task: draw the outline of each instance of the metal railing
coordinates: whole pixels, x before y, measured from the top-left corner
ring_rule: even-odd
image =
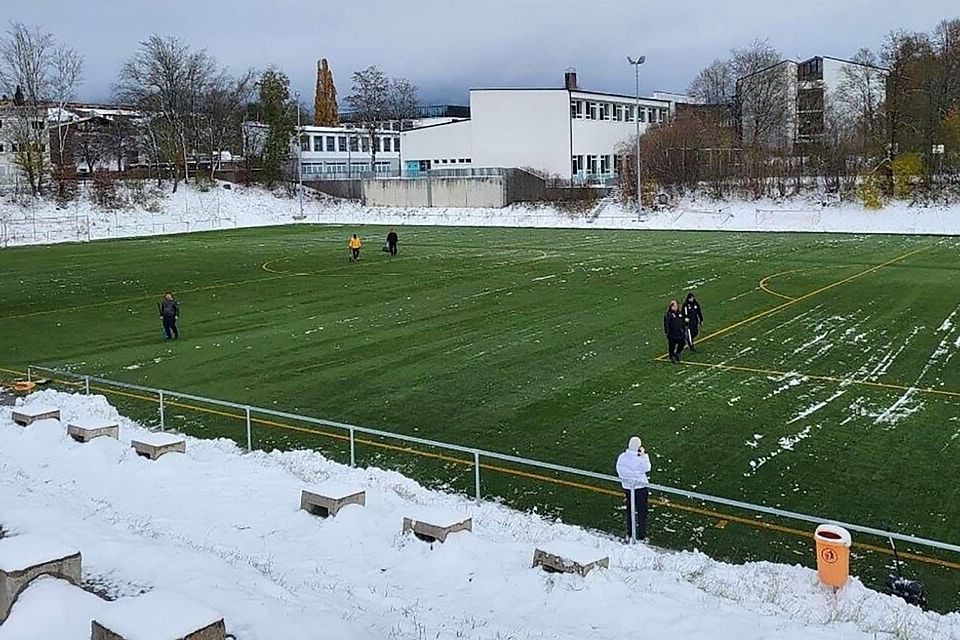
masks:
[[[356,441],[359,434],[466,454],[471,457],[474,470],[474,498],[479,501],[481,497],[481,459],[497,460],[525,467],[561,473],[620,486],[620,479],[616,476],[470,447],[432,440],[245,404],[111,380],[94,376],[29,364],[26,371],[28,381],[33,380],[35,373],[42,373],[52,377],[62,377],[76,380],[75,386],[83,386],[85,393],[90,393],[92,383],[153,395],[159,404],[160,429],[166,430],[165,407],[170,397],[238,410],[244,412],[248,450],[253,451],[251,412],[344,431],[349,442],[350,466],[356,466]],[[830,523],[860,533],[960,554],[960,545],[841,521],[834,519],[774,508],[658,484],[651,483],[647,485],[650,490],[699,502],[725,506],[763,515],[812,524]]]

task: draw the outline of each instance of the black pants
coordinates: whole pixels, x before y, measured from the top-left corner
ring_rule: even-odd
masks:
[[[178,339],[179,335],[176,323],[177,319],[174,317],[163,316],[162,320],[163,322],[163,330],[167,339]]]
[[[687,344],[692,348],[694,347],[695,339],[697,338],[699,331],[699,325],[691,323],[688,327]]]
[[[388,243],[389,253],[393,256],[397,255],[398,251],[398,248],[397,243]]]
[[[686,341],[685,336],[681,338],[676,338],[668,337],[668,347],[670,358],[671,360],[679,362],[681,354],[684,348]]]
[[[638,540],[642,540],[646,538],[646,527],[648,512],[648,488],[634,489],[634,509],[631,511],[630,496],[630,489],[624,489],[626,505],[625,515],[626,533],[627,538],[630,538],[632,534],[632,516],[636,513],[636,536]]]
[[[352,248],[351,251],[351,255],[353,260],[358,260],[360,256],[360,249],[358,248]]]

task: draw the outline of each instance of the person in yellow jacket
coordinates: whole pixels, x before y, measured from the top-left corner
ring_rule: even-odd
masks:
[[[353,234],[349,241],[348,245],[351,254],[350,257],[353,261],[359,260],[362,243],[360,239],[357,234]]]

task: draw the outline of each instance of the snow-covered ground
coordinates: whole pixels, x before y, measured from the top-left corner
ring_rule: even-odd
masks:
[[[857,204],[828,205],[799,198],[785,201],[717,202],[702,200],[682,200],[669,209],[648,213],[640,223],[634,211],[612,200],[601,201],[592,211],[574,214],[546,205],[517,204],[503,209],[383,208],[365,207],[356,202],[339,200],[311,193],[304,202],[305,223],[352,224],[550,227],[693,230],[834,232],[960,235],[960,207],[914,207],[904,203],[892,203],[880,211],[869,211]],[[113,212],[96,208],[85,196],[59,209],[52,201],[35,202],[27,207],[0,201],[0,247],[8,246],[188,232],[215,229],[297,223],[299,200],[254,187],[233,186],[227,190],[222,183],[204,192],[189,184],[173,195],[168,189],[150,194],[151,210],[132,204]]]
[[[187,454],[169,454],[154,463],[135,455],[128,442],[144,428],[124,418],[101,396],[72,395],[48,390],[31,395],[26,402],[60,406],[63,421],[93,417],[117,419],[121,427],[120,442],[104,437],[82,445],[68,438],[60,421],[42,421],[23,429],[12,424],[9,407],[0,407],[0,525],[12,536],[56,536],[83,552],[83,583],[113,599],[158,590],[178,592],[224,614],[229,632],[241,639],[536,638],[636,638],[829,640],[960,640],[960,615],[927,614],[894,598],[870,591],[855,580],[837,594],[819,584],[815,572],[802,567],[757,563],[732,567],[698,553],[667,553],[641,545],[629,546],[600,535],[498,505],[427,490],[396,472],[345,467],[310,451],[242,453],[232,441],[188,439]],[[52,578],[42,578],[27,589],[0,630],[0,640],[87,640],[92,619],[115,605]],[[548,574],[530,567],[535,545],[552,542],[609,555],[610,567],[586,576]],[[453,534],[446,543],[431,546],[401,532],[402,517],[424,507],[471,515],[474,532]],[[347,483],[366,489],[366,507],[348,506],[334,519],[320,519],[298,509],[300,488],[319,482]]]

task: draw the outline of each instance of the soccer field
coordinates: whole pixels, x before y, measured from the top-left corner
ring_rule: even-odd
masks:
[[[401,227],[399,257],[379,251],[387,228],[287,227],[4,250],[0,254],[0,367],[17,371],[32,363],[274,408],[608,473],[630,435],[639,434],[653,457],[653,482],[960,543],[960,251],[960,239],[928,237]],[[698,348],[678,367],[665,360],[662,318],[667,302],[695,290],[706,314]],[[525,504],[557,504],[565,519],[590,524],[589,496],[560,497],[560,489],[532,486],[503,494]],[[155,303],[168,288],[182,301],[181,341],[163,342]],[[655,514],[653,541],[674,536],[710,548],[702,523],[657,527]],[[361,261],[347,262],[347,239],[355,230],[367,239]],[[298,445],[297,434],[263,436],[272,444]],[[613,513],[614,498],[605,498],[601,509]],[[615,532],[618,515],[602,525]]]

